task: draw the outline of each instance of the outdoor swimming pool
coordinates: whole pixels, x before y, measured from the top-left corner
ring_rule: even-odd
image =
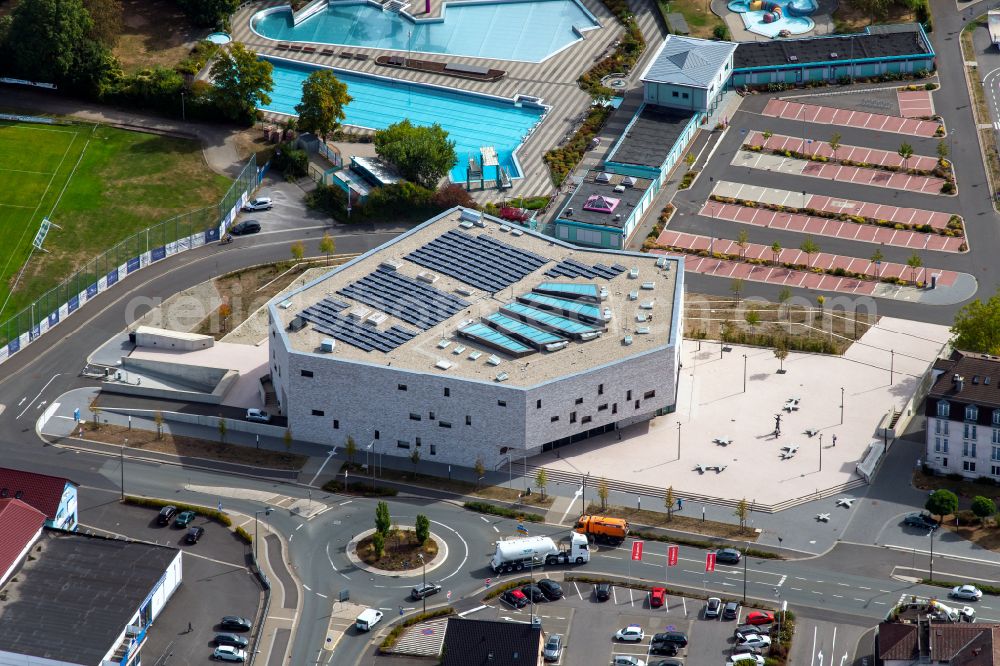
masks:
[[[251,28],[265,38],[283,41],[342,45],[404,51],[435,53],[506,60],[539,62],[581,39],[580,31],[601,27],[595,18],[576,0],[522,0],[501,2],[452,2],[443,7],[441,18],[421,19],[382,10],[380,6],[358,1],[336,1],[294,25],[292,13],[285,6],[262,11],[251,18]]]
[[[545,109],[534,105],[515,106],[512,101],[336,70],[337,78],[345,83],[353,100],[346,108],[345,124],[377,129],[382,129],[403,119],[409,119],[413,124],[428,126],[436,122],[449,133],[449,138],[455,141],[458,160],[450,175],[453,182],[465,182],[469,156],[478,158],[480,146],[495,146],[500,164],[515,178],[521,175],[513,156],[514,152],[544,114]],[[295,115],[294,107],[301,101],[301,84],[316,67],[276,58],[266,58],[274,65],[272,102],[263,109],[279,113]],[[491,170],[487,169],[487,178],[492,178]]]
[[[815,22],[807,16],[817,10],[817,0],[766,0],[761,3],[755,3],[750,0],[733,0],[727,4],[729,10],[739,13],[748,31],[774,38],[784,31],[791,35],[803,34],[810,31],[815,27]],[[777,13],[767,10],[778,6]],[[756,9],[750,5],[764,5]]]

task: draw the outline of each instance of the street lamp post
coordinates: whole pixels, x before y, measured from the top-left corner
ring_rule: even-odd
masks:
[[[426,562],[423,554],[418,552],[418,558],[420,559],[423,566],[423,588],[422,593],[423,609],[423,613],[426,614]]]
[[[840,424],[842,425],[844,421],[844,391],[846,390],[842,386],[840,390],[841,392],[840,417]]]
[[[366,448],[366,466],[369,461],[368,452],[372,450],[371,468],[370,466],[372,477],[372,489],[374,493],[375,487],[375,482],[374,447],[377,440],[373,439],[371,443]]]
[[[890,366],[890,386],[892,385],[894,376],[894,350],[890,350],[891,357]]]
[[[743,355],[744,361],[743,386],[743,393],[747,392],[746,391],[747,369],[747,360],[748,356],[745,354]]]
[[[824,434],[820,433],[819,438],[819,471],[822,472],[822,452],[823,448],[822,441],[823,435]]]
[[[269,516],[272,511],[272,507],[265,507],[265,509],[254,512],[254,522],[255,526],[254,531],[254,562],[257,566],[258,550],[258,517],[262,512],[265,516]]]
[[[743,557],[744,564],[743,589],[743,598],[742,602],[745,606],[746,603],[747,589],[747,556],[749,548],[749,542],[746,542]]]
[[[124,438],[120,453],[121,482],[121,499],[123,502],[125,493],[124,492],[125,481],[124,466],[124,449],[127,445],[128,438]]]
[[[679,421],[677,424],[677,459],[679,462],[681,455],[681,427],[682,425]]]
[[[930,549],[929,572],[929,581],[933,583],[933,554],[934,556],[933,547],[933,543],[934,529],[930,529]]]

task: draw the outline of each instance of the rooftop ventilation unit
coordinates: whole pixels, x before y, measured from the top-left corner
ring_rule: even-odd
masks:
[[[638,300],[638,291],[632,291],[628,293],[628,298],[630,301],[634,301]]]
[[[624,336],[623,341],[622,341],[624,346],[631,346],[633,342],[633,338],[631,335],[628,335]]]
[[[646,335],[650,333],[650,328],[648,327],[640,327],[636,329],[635,333],[641,335]]]
[[[834,59],[838,58],[838,53],[834,52],[831,52],[830,55],[831,58]]]
[[[565,210],[563,214],[567,217],[572,217],[574,213],[574,208],[570,207]]]
[[[493,366],[497,366],[502,363],[502,359],[494,355],[490,355],[487,360],[487,364]]]
[[[789,62],[797,62],[798,60],[798,56],[796,55],[790,55],[788,58]]]
[[[332,353],[334,350],[336,345],[336,341],[331,338],[326,338],[321,341],[320,350],[325,353]]]
[[[602,316],[603,321],[610,321],[612,318],[612,310],[609,308],[604,308]]]
[[[438,280],[438,276],[436,274],[425,271],[418,273],[417,280],[430,284],[432,284]]]
[[[466,287],[459,287],[455,289],[456,293],[466,297],[470,297],[474,295],[474,291]]]
[[[402,262],[397,260],[387,260],[380,263],[380,267],[386,270],[395,271],[402,267]]]
[[[624,192],[626,188],[623,184],[619,184],[619,185],[614,186],[613,191],[617,193],[622,193]]]
[[[622,179],[621,184],[626,187],[630,188],[635,187],[637,183],[637,179],[632,176],[627,176]]]
[[[292,305],[292,301],[290,299],[282,302],[278,304],[278,307],[285,310],[289,309]]]
[[[636,314],[636,321],[640,323],[645,323],[648,319],[647,315],[644,312],[640,312]]]
[[[477,350],[474,350],[469,354],[468,359],[473,361],[477,360],[482,356],[482,352],[481,352]]]
[[[616,221],[620,221],[622,217],[621,214],[615,214],[613,219]]]
[[[629,279],[637,279],[639,276],[639,269],[636,267],[634,267],[629,270]]]
[[[370,313],[371,315],[371,310],[364,308],[359,307],[353,309],[349,311],[348,316],[351,320],[361,321],[365,319]]]
[[[435,363],[435,367],[441,370],[447,370],[452,367],[452,363],[445,360],[439,360]]]
[[[597,331],[589,331],[591,332],[582,333],[579,337],[580,341],[588,341],[599,337],[600,333]]]
[[[463,221],[469,221],[475,223],[481,221],[482,217],[481,213],[475,210],[471,209],[463,209],[460,218]]]
[[[380,312],[376,312],[369,316],[365,321],[366,324],[374,326],[377,326],[383,323],[388,319],[388,315]]]
[[[512,229],[511,234],[511,235],[515,237],[519,237],[523,235],[525,233],[521,230],[517,229]]]
[[[664,268],[667,262],[667,258],[664,256],[659,256],[656,261],[656,266],[659,268]]]
[[[441,339],[437,345],[438,349],[444,349],[448,347],[451,343],[451,341],[446,339]]]
[[[646,310],[652,310],[656,301],[652,300],[650,301],[644,302],[640,304],[640,308]]]
[[[296,316],[292,319],[288,325],[288,330],[295,332],[302,330],[307,324],[306,320],[301,317]]]
[[[550,344],[545,346],[546,350],[550,352],[554,352],[560,350],[564,348],[568,345],[568,341],[562,341]]]
[[[609,295],[609,294],[608,290],[604,287],[600,287],[599,297],[601,301],[603,301],[607,299]]]
[[[471,229],[475,226],[472,222],[466,221],[462,221],[459,226],[465,229]]]
[[[453,354],[458,355],[463,354],[466,349],[466,347],[462,346],[456,346],[452,351]]]
[[[655,283],[653,282],[645,282],[640,286],[644,290],[651,290],[655,289]]]
[[[496,381],[499,382],[503,382],[509,379],[509,377],[508,373],[504,372],[499,372],[495,377]]]
[[[595,178],[595,182],[600,183],[610,183],[612,174],[605,172],[600,172]]]
[[[509,232],[511,228],[509,225],[503,225],[499,226],[499,230],[502,232]]]

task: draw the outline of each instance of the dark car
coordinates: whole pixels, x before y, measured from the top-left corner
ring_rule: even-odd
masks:
[[[733,655],[747,654],[758,655],[762,654],[762,648],[745,645],[735,645],[732,651]]]
[[[240,616],[224,616],[218,625],[223,629],[238,631],[250,631],[252,624],[248,619]]]
[[[194,520],[197,515],[194,511],[184,511],[177,514],[175,521],[174,526],[178,528],[182,528],[186,527]]]
[[[248,644],[248,640],[244,637],[228,633],[216,634],[214,641],[217,646],[230,646],[245,649]]]
[[[420,584],[411,588],[410,597],[415,600],[420,600],[437,593],[443,588],[439,585],[434,583],[427,583],[423,584]]]
[[[244,235],[257,233],[261,231],[261,226],[258,222],[251,220],[247,220],[237,224],[230,229],[230,233],[234,235]]]
[[[598,601],[605,601],[609,599],[611,595],[611,583],[597,583],[594,588],[594,592],[595,596]]]
[[[730,601],[725,603],[722,614],[722,620],[732,620],[737,618],[740,612],[740,603],[735,601]]]
[[[764,635],[770,635],[771,625],[745,625],[739,625],[734,632],[734,636],[737,641],[742,641],[746,636],[750,636],[755,634]]]
[[[683,632],[669,631],[670,632],[655,633],[651,642],[673,644],[679,647],[686,647],[688,643],[688,638]]]
[[[513,590],[509,590],[501,595],[501,600],[514,607],[519,609],[528,604],[528,598],[519,590],[515,589]]]
[[[683,662],[679,660],[673,659],[667,659],[665,660],[660,660],[653,662],[649,662],[649,666],[684,666]]]
[[[189,529],[185,537],[185,542],[188,544],[196,544],[200,539],[204,533],[204,528],[199,526],[194,526]]]
[[[741,559],[741,554],[738,550],[731,548],[725,548],[717,551],[716,554],[716,562],[720,564],[738,564]]]
[[[550,579],[543,579],[538,582],[537,587],[540,589],[547,599],[554,600],[562,598],[564,594],[560,585],[556,582]]]
[[[177,507],[169,505],[162,508],[157,518],[157,524],[161,526],[168,526],[177,512]]]
[[[527,585],[521,588],[521,592],[531,601],[536,603],[541,601],[545,601],[546,599],[545,595],[539,587],[535,585]]]
[[[925,513],[912,513],[905,516],[903,523],[907,526],[915,527],[923,529],[933,530],[938,529],[939,523]]]
[[[670,657],[678,655],[679,650],[677,643],[658,641],[660,642],[654,641],[650,643],[649,651],[651,655],[661,655]]]

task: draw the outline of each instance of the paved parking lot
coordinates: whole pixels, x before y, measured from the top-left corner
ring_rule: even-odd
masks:
[[[126,537],[180,548],[183,552],[183,582],[150,629],[148,641],[143,649],[144,662],[176,665],[212,663],[210,657],[214,648],[213,639],[218,630],[216,624],[222,616],[229,614],[242,615],[254,622],[261,599],[261,588],[245,566],[246,546],[228,529],[202,517],[197,517],[191,525],[204,527],[205,533],[196,545],[183,544],[186,530],[173,527],[161,527],[156,524],[157,510],[124,505],[114,501],[100,505],[81,508],[80,530]]]

